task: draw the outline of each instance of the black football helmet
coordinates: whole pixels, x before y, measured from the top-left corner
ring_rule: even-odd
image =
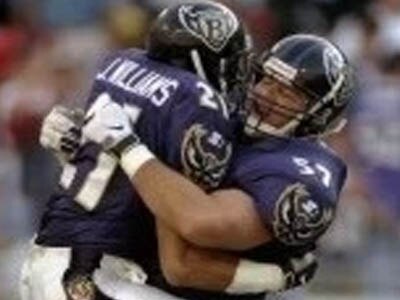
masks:
[[[196,73],[224,95],[239,85],[245,84],[247,78],[248,65],[246,59],[250,49],[249,37],[245,32],[242,24],[233,12],[222,4],[206,1],[198,1],[196,2],[187,2],[170,7],[161,12],[152,27],[147,43],[148,54],[153,58],[173,64]]]
[[[345,56],[339,48],[324,38],[313,35],[303,34],[297,34],[281,39],[270,50],[263,53],[255,65],[256,83],[267,77],[272,81],[277,82],[292,92],[302,96],[304,100],[303,109],[297,110],[292,107],[277,104],[266,96],[264,97],[252,89],[249,93],[247,102],[250,112],[246,120],[246,129],[248,133],[270,134],[300,137],[325,134],[329,132],[336,131],[345,124],[344,111],[352,98],[354,82],[354,74]],[[266,111],[283,115],[287,118],[288,122],[279,128],[270,125],[262,114]]]

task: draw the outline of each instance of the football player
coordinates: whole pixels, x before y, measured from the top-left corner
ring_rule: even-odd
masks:
[[[238,78],[246,49],[246,38],[241,24],[232,12],[222,5],[205,2],[197,2],[172,7],[161,14],[151,32],[147,51],[131,49],[114,53],[105,59],[97,74],[89,99],[86,123],[93,128],[94,122],[103,113],[118,112],[121,108],[149,148],[163,159],[171,167],[181,171],[199,184],[210,189],[216,187],[223,178],[232,153],[232,124],[229,117],[236,104],[227,105],[219,93],[226,95],[227,90],[241,91]],[[51,197],[34,245],[23,272],[22,293],[23,299],[110,299],[93,284],[92,274],[101,262],[129,281],[142,282],[148,274],[150,284],[156,285],[163,280],[157,247],[156,231],[153,217],[140,199],[113,153],[105,152],[96,143],[85,141],[64,167],[59,186]],[[219,283],[214,284],[213,272],[234,274],[239,257],[219,252],[210,252],[193,247],[186,247],[193,252],[192,265],[210,257],[216,268],[200,269],[190,280],[189,287],[204,288],[224,292]],[[264,283],[263,290],[285,289],[301,282],[285,275],[295,275],[307,267],[316,269],[312,255],[300,260],[301,266],[288,259],[281,265],[253,262],[270,270],[269,281]],[[255,212],[249,223],[258,223],[259,231],[252,234],[259,240],[267,241],[267,234]],[[72,121],[73,117],[63,121],[56,117],[64,114],[57,111],[47,130],[52,131],[52,126],[63,126]],[[105,117],[107,130],[130,133],[122,126]],[[63,141],[65,137],[57,134],[56,129],[51,136],[44,134],[42,143],[51,144],[53,139]],[[226,292],[245,293],[254,291],[246,286],[242,289],[237,287]],[[168,247],[160,247],[161,258],[168,254],[176,243]],[[145,269],[147,275],[138,267],[123,258],[133,259]],[[159,222],[159,236],[164,235],[163,222]],[[153,298],[141,292],[131,297]],[[60,146],[65,150],[71,150],[68,145],[61,142]],[[108,291],[116,300],[123,296],[114,296],[115,291]],[[78,135],[72,130],[69,137]],[[191,298],[204,297],[193,294]],[[109,143],[104,140],[103,147]]]
[[[267,253],[271,254],[271,244],[279,254],[276,259],[282,258],[295,248],[312,247],[333,221],[337,204],[346,176],[346,166],[320,139],[323,135],[337,131],[344,125],[343,113],[351,98],[353,78],[347,59],[337,47],[325,39],[311,35],[295,35],[284,39],[263,55],[256,71],[256,83],[249,93],[248,102],[248,114],[245,121],[245,137],[238,143],[233,164],[223,190],[207,193],[187,179],[158,160],[155,155],[141,140],[141,134],[136,134],[128,118],[118,104],[106,102],[97,110],[87,114],[88,121],[83,130],[84,136],[97,143],[118,157],[120,166],[129,177],[136,190],[163,226],[157,228],[162,232],[159,249],[179,238],[174,232],[182,236],[181,245],[166,253],[160,252],[160,261],[165,275],[174,284],[186,287],[197,287],[188,278],[193,271],[185,260],[188,254],[186,241],[201,247],[247,251],[241,252],[242,259],[225,254],[228,260],[225,264],[235,266],[234,272],[214,273],[212,289],[238,294],[244,290],[254,293],[262,293],[271,277],[271,270],[265,265],[247,261],[244,257],[264,261]],[[216,257],[204,250],[201,260],[210,262]],[[260,222],[254,222],[256,212],[264,226],[265,233],[259,228]],[[276,286],[283,286],[283,279],[278,276],[274,278]],[[180,290],[173,293],[187,297],[191,294]],[[121,130],[109,130],[110,124],[121,127]],[[260,278],[258,282],[253,282],[252,278]]]

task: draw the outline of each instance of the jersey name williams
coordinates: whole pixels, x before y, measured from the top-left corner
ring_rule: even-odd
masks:
[[[135,94],[135,95],[149,99],[154,105],[161,106],[168,100],[171,94],[175,92],[179,85],[179,82],[175,79],[169,78],[161,75],[153,70],[149,70],[136,62],[127,59],[117,58],[104,68],[101,72],[96,75],[96,79],[106,81],[128,92]]]

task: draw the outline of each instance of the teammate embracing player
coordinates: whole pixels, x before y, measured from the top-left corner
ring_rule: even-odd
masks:
[[[345,176],[345,168],[342,162],[325,147],[307,137],[317,137],[338,124],[348,100],[351,80],[346,59],[337,48],[325,40],[314,36],[300,35],[284,39],[259,60],[255,86],[249,96],[249,113],[245,123],[246,135],[235,147],[233,163],[223,183],[224,190],[213,191],[222,181],[231,158],[235,124],[229,120],[229,108],[215,90],[222,92],[239,89],[237,80],[245,48],[245,37],[237,18],[223,6],[207,2],[179,5],[161,14],[151,34],[148,53],[129,49],[113,55],[106,59],[97,76],[90,99],[84,127],[84,141],[78,151],[65,167],[59,189],[51,198],[29,263],[25,269],[25,284],[31,287],[26,293],[33,299],[108,299],[155,299],[166,296],[133,294],[127,297],[111,292],[106,283],[101,293],[92,282],[92,274],[104,253],[135,260],[144,270],[150,284],[189,299],[263,299],[263,292],[283,290],[306,282],[315,272],[315,259],[308,251],[333,220],[335,207]],[[71,124],[67,113],[58,111],[49,117],[44,140],[69,136],[67,128],[60,124]],[[208,190],[209,194],[169,167],[181,172]],[[48,266],[53,258],[59,263],[58,268]],[[47,278],[57,279],[53,286],[48,286]],[[156,223],[147,208],[156,216]],[[174,288],[171,284],[190,289]],[[158,156],[166,165],[156,160]],[[183,69],[194,71],[198,76]]]

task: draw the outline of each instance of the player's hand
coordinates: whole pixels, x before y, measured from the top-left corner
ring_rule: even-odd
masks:
[[[119,156],[124,149],[129,146],[134,146],[140,144],[140,140],[135,133],[129,117],[121,105],[111,100],[107,94],[104,94],[99,97],[86,114],[82,131],[84,137],[102,146],[104,150],[113,152]]]
[[[315,254],[311,251],[301,256],[296,257],[292,257],[282,266],[281,266],[286,278],[286,289],[291,289],[299,286],[304,285],[310,281],[314,276],[318,267],[318,263]]]
[[[45,118],[42,124],[39,141],[41,145],[45,148],[53,151],[59,160],[64,163],[72,159],[79,147],[81,136],[81,131],[80,127],[83,120],[83,111],[79,109],[71,109],[61,106],[55,106]]]

